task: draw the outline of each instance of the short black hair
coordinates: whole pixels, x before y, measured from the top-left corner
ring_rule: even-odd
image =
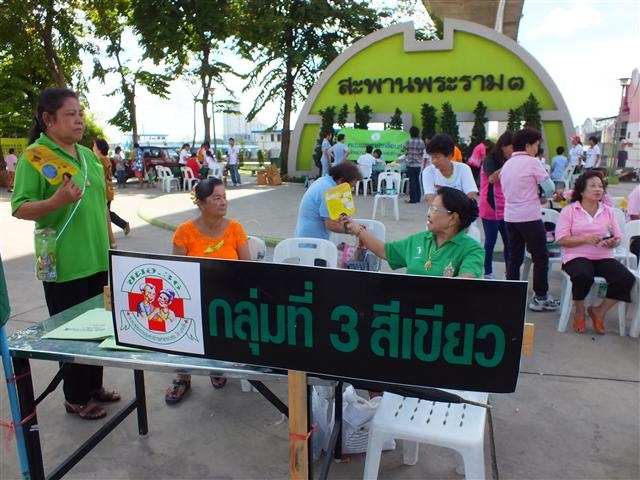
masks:
[[[337,182],[341,181],[349,183],[355,180],[362,180],[362,174],[359,169],[356,163],[349,161],[343,161],[336,165],[330,168],[329,175]]]
[[[563,154],[565,150],[564,147],[560,146],[559,145],[556,149],[556,151],[557,155],[561,155]]]
[[[345,134],[341,133],[337,135],[337,139],[338,141],[342,141],[345,137]]]
[[[604,175],[601,171],[593,169],[588,169],[577,178],[574,184],[574,188],[572,193],[571,202],[581,202],[583,194],[586,189],[587,183],[590,178],[596,177],[601,180],[603,185],[604,193],[606,193],[606,181]]]
[[[414,126],[412,126],[409,131],[411,137],[414,138],[419,138],[420,136],[420,131],[418,127]]]
[[[367,145],[365,149],[365,152],[368,153],[372,153],[373,149],[373,146],[371,145]]]
[[[109,146],[105,139],[99,138],[95,138],[94,142],[97,148],[102,154],[103,155],[108,155],[109,150]]]
[[[436,153],[440,153],[448,157],[452,156],[454,152],[455,145],[453,139],[447,134],[442,133],[436,135],[427,143],[426,148],[427,153],[431,154]]]
[[[374,151],[373,149],[373,154],[377,154],[376,153],[380,155],[381,156],[382,156],[382,152],[381,149],[375,149]]]
[[[463,192],[457,189],[450,187],[441,187],[436,191],[437,195],[441,196],[444,207],[451,212],[458,214],[460,221],[459,231],[465,229],[478,218],[479,210],[477,203],[475,199],[471,199]]]
[[[593,141],[595,145],[596,144],[597,144],[599,140],[598,139],[596,136],[591,136],[587,139],[590,141]]]
[[[195,196],[197,200],[203,201],[212,194],[216,186],[223,185],[223,180],[216,177],[208,177],[208,178],[197,183],[194,189],[195,193]]]
[[[542,141],[542,135],[540,131],[534,128],[526,127],[514,133],[513,138],[513,143],[514,151],[526,151],[526,145],[533,145],[538,141]]]

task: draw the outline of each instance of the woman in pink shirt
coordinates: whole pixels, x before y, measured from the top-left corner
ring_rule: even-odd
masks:
[[[556,225],[556,241],[562,248],[563,269],[572,279],[572,295],[575,306],[573,328],[576,333],[584,333],[586,329],[584,300],[588,294],[595,276],[604,277],[608,285],[606,295],[600,305],[587,307],[586,311],[592,320],[595,331],[599,334],[604,334],[605,330],[603,321],[607,312],[619,301],[631,302],[630,293],[635,281],[634,275],[623,265],[614,258],[613,249],[619,245],[622,235],[612,208],[602,202],[605,192],[603,175],[600,171],[588,170],[576,180],[571,203],[562,210]]]

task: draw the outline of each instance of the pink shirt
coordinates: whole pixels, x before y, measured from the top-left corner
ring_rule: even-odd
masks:
[[[564,207],[559,216],[556,226],[555,235],[556,241],[568,236],[595,235],[602,237],[611,233],[617,238],[621,238],[622,234],[612,208],[605,205],[601,202],[594,217],[588,214],[582,207],[581,202],[575,202]],[[596,260],[614,258],[613,249],[591,244],[585,244],[574,247],[561,247],[562,262],[565,263],[578,257]]]
[[[501,169],[500,177],[505,199],[504,221],[512,223],[516,223],[540,220],[542,216],[540,202],[538,194],[538,185],[549,176],[537,158],[530,156],[525,152],[520,151],[514,153]]]
[[[468,165],[477,168],[481,166],[482,162],[486,155],[486,146],[484,143],[480,143],[475,146],[470,157],[467,162]]]
[[[636,186],[631,193],[628,198],[628,202],[627,211],[628,215],[635,215],[640,216],[640,186]]]
[[[16,155],[14,154],[7,154],[5,157],[6,167],[8,171],[12,171],[15,172],[16,166],[18,159]]]
[[[480,192],[479,199],[479,216],[484,219],[496,221],[504,219],[504,208],[505,202],[501,181],[499,178],[493,185],[493,196],[495,208],[494,210],[489,202],[489,188],[490,184],[484,168],[484,166],[481,171]]]

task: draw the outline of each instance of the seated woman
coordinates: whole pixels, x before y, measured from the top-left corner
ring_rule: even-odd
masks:
[[[575,306],[573,328],[576,333],[584,333],[586,329],[584,300],[588,294],[595,276],[605,277],[608,285],[606,296],[600,305],[588,307],[587,311],[592,320],[595,331],[599,334],[605,334],[604,319],[607,312],[619,301],[630,302],[630,293],[636,279],[623,264],[614,259],[613,249],[619,245],[622,235],[612,208],[604,204],[603,199],[605,192],[604,179],[601,172],[594,170],[588,170],[576,180],[570,204],[561,211],[556,225],[555,238],[561,249],[563,270],[570,276],[572,283],[572,295]]]
[[[352,220],[346,223],[345,230],[354,235],[370,250],[380,258],[386,259],[392,269],[406,267],[408,274],[435,276],[477,278],[482,276],[484,257],[484,250],[480,243],[467,235],[465,230],[478,216],[478,207],[476,201],[468,198],[462,191],[449,187],[440,187],[428,210],[427,230],[412,235],[402,240],[385,243],[367,231],[363,226]]]
[[[250,256],[247,236],[241,224],[234,220],[226,218],[227,210],[227,202],[225,190],[222,180],[212,177],[199,182],[195,187],[195,203],[201,212],[194,220],[190,220],[178,226],[173,238],[173,254],[209,258],[250,260]],[[167,404],[176,404],[181,400],[190,387],[191,376],[178,374],[166,391],[165,400]],[[223,388],[226,383],[226,378],[211,377],[211,382],[215,388]]]

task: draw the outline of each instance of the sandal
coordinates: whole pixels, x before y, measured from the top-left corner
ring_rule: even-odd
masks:
[[[220,389],[225,387],[227,382],[227,378],[225,377],[210,377],[210,380],[213,387],[217,389]]]
[[[601,335],[605,335],[605,328],[603,323],[601,319],[596,316],[594,306],[593,308],[592,306],[587,309],[588,313],[592,320],[595,332]]]
[[[121,398],[120,394],[116,391],[112,391],[106,390],[103,386],[99,389],[94,391],[91,395],[93,399],[97,401],[106,403],[111,402],[118,402]]]
[[[72,404],[65,400],[64,405],[67,413],[77,414],[81,418],[85,420],[94,420],[101,419],[106,417],[107,413],[103,408],[90,402],[86,404]]]
[[[584,317],[580,318],[574,318],[572,326],[575,333],[585,333],[586,329],[586,323]]]
[[[174,379],[171,384],[166,391],[165,396],[165,402],[170,405],[173,405],[179,403],[190,388],[190,380]]]

